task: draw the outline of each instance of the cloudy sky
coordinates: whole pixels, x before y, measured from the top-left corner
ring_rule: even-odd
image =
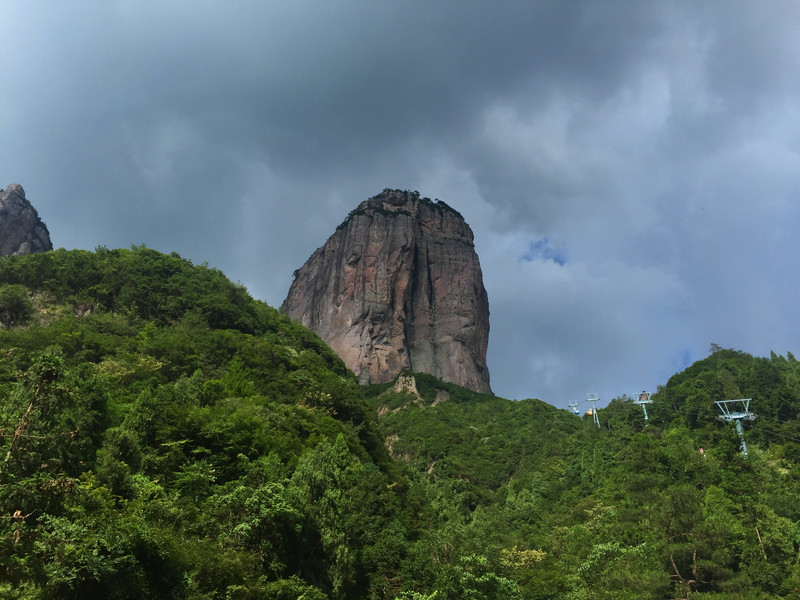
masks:
[[[711,342],[757,354],[800,352],[798,257],[800,242],[800,4],[792,1],[506,1],[169,1],[37,2],[0,0],[0,186],[19,182],[47,224],[56,248],[126,247],[139,243],[216,267],[273,306],[281,305],[296,270],[358,203],[388,187],[418,191],[455,207],[473,228],[491,306],[489,364],[494,392],[507,398],[537,397],[562,407],[592,391],[604,399],[661,385],[674,373],[707,354]]]

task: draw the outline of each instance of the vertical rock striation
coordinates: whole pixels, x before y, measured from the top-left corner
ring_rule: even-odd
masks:
[[[4,191],[0,189],[0,255],[22,255],[47,251],[52,249],[52,245],[47,227],[40,219],[37,212],[31,204],[25,197],[25,192],[20,184],[11,184]]]
[[[298,320],[321,336],[358,376],[361,383],[384,383],[392,380],[404,369],[425,373],[479,392],[491,393],[486,358],[489,328],[488,300],[471,230],[459,213],[442,202],[433,202],[417,193],[389,189],[360,204],[297,272],[283,306],[291,318]]]

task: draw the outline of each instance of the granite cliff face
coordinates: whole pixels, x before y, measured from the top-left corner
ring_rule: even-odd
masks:
[[[425,373],[479,392],[491,393],[486,358],[489,328],[488,300],[471,230],[460,214],[442,202],[433,202],[412,191],[388,190],[360,204],[298,271],[283,306],[291,318],[298,320],[321,336],[358,376],[361,383],[384,383],[392,380],[404,369]]]
[[[25,192],[20,184],[11,184],[4,191],[0,190],[0,255],[22,255],[47,251],[52,249],[52,245],[47,227],[40,219],[37,212],[31,204],[25,197]]]

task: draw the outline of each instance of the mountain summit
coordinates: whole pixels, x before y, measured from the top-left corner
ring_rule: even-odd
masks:
[[[11,184],[4,190],[0,190],[0,255],[22,255],[47,251],[52,249],[52,245],[47,227],[41,220],[36,210],[26,198],[22,186],[18,184]]]
[[[486,358],[489,328],[488,298],[483,283],[479,260],[474,248],[472,231],[459,213],[444,203],[423,198],[416,192],[386,189],[380,194],[361,203],[296,273],[283,307],[288,315],[319,334],[356,374],[362,384],[391,382],[403,369],[426,373],[481,393],[491,393]]]

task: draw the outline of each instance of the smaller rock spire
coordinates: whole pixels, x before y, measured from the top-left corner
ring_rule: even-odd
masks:
[[[52,250],[52,244],[47,226],[40,218],[36,210],[26,198],[24,190],[20,184],[10,184],[4,191],[0,191],[0,255],[21,255],[41,252]]]

